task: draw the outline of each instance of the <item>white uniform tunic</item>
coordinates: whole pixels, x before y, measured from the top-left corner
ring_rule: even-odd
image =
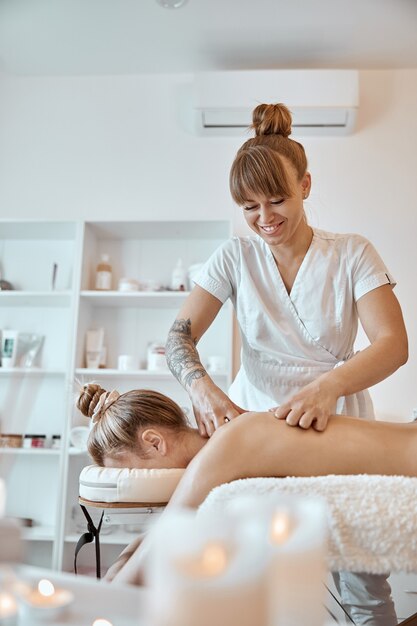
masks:
[[[361,236],[354,234],[334,234],[313,228],[312,242],[301,265],[290,293],[286,289],[269,246],[258,236],[230,239],[212,255],[194,281],[224,303],[229,298],[233,301],[240,329],[242,342],[241,367],[229,391],[231,399],[247,410],[264,410],[283,403],[299,390],[322,374],[343,363],[353,355],[353,347],[358,327],[357,301],[366,293],[384,284],[396,283],[371,243]],[[367,390],[338,400],[336,413],[373,418],[373,408],[369,394]]]

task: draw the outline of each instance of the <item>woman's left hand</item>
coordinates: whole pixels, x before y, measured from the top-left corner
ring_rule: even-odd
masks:
[[[328,423],[330,416],[335,414],[336,410],[337,396],[330,386],[324,382],[316,380],[303,388],[286,402],[280,406],[270,409],[278,419],[285,419],[287,423],[292,426],[299,426],[304,429],[312,427],[318,431],[324,431]]]

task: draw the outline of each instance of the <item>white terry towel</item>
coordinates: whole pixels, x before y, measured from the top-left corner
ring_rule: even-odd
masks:
[[[417,572],[417,479],[400,476],[362,475],[328,475],[319,477],[255,478],[239,480],[214,488],[199,509],[199,516],[209,511],[226,511],[229,503],[237,497],[258,495],[264,497],[291,494],[310,496],[316,495],[326,500],[329,535],[328,564],[330,570],[380,573],[400,571]]]

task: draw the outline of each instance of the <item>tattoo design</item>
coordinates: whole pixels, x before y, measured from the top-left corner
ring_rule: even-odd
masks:
[[[192,382],[207,375],[205,370],[200,361],[196,347],[197,341],[191,337],[191,319],[177,319],[174,322],[168,334],[166,346],[166,357],[169,368],[178,381],[187,389],[191,386]]]

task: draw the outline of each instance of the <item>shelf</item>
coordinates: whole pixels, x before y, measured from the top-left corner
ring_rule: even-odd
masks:
[[[59,456],[61,449],[41,448],[16,448],[0,447],[0,454],[18,455],[22,455],[24,456],[28,455],[47,456]],[[83,450],[69,446],[68,453],[71,456],[79,456],[88,455],[87,450]]]
[[[154,239],[162,240],[167,239],[192,239],[196,240],[205,239],[218,239],[223,240],[230,235],[230,222],[227,220],[183,220],[167,221],[158,221],[96,222],[86,222],[93,230],[97,238],[101,240],[130,239],[141,239],[145,240]]]
[[[50,526],[35,526],[33,527],[24,527],[22,530],[22,539],[25,541],[53,541],[55,537],[55,529]]]
[[[132,292],[106,291],[107,292],[91,291],[81,291],[81,299],[95,306],[118,307],[167,308],[179,308],[189,294],[189,292],[176,292],[172,291],[148,292],[144,291]]]
[[[71,300],[71,291],[0,291],[0,306],[7,306],[11,307],[22,306],[53,307],[69,307]]]
[[[54,369],[40,368],[35,367],[31,368],[22,368],[18,367],[12,368],[4,368],[0,366],[0,376],[19,376],[23,377],[30,376],[28,377],[45,376],[65,376],[66,373],[65,370]]]
[[[173,375],[169,370],[150,370],[142,369],[126,371],[122,370],[106,368],[100,369],[77,368],[75,371],[76,375],[84,376],[95,379],[108,377],[123,378],[147,379],[158,380],[176,380]],[[215,373],[209,373],[210,377],[213,379],[227,378],[228,374],[225,372],[217,372]]]
[[[47,220],[28,221],[24,220],[19,221],[13,220],[1,220],[2,239],[20,240],[71,240],[75,238],[76,230],[76,223],[72,221],[65,221],[51,222]]]
[[[61,450],[57,449],[45,448],[16,448],[0,447],[0,454],[5,454],[20,455],[24,456],[28,455],[47,456],[59,456]]]

